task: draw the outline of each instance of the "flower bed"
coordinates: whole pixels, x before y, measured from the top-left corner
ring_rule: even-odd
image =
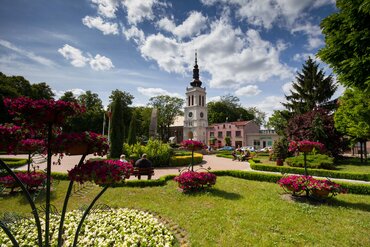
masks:
[[[33,172],[31,173],[18,173],[16,174],[22,183],[31,188],[36,188],[42,185],[44,182],[46,178],[46,174],[37,172]],[[13,189],[20,186],[12,176],[8,175],[7,176],[1,177],[0,180],[0,184],[7,188],[11,188]]]
[[[294,175],[289,175],[291,176],[286,176],[280,179],[277,183],[282,187],[289,191],[293,191],[293,194],[300,193],[307,190],[313,195],[319,197],[324,197],[330,194],[334,196],[340,193],[346,193],[347,191],[339,185],[329,180],[319,180],[314,178],[310,176]]]
[[[70,180],[78,182],[82,184],[83,183],[89,181],[93,182],[100,185],[111,184],[120,182],[123,179],[128,179],[133,171],[133,166],[129,163],[122,162],[118,160],[96,160],[94,161],[88,161],[80,166],[75,166],[72,170],[68,171],[68,175]]]
[[[183,192],[186,192],[199,190],[213,186],[216,182],[216,175],[213,174],[208,172],[204,172],[186,171],[175,177],[174,180],[179,183],[178,184],[179,188],[183,190]]]
[[[304,141],[291,141],[289,145],[289,149],[287,149],[291,152],[294,152],[298,150],[298,151],[308,153],[306,152],[311,152],[314,148],[316,151],[323,152],[325,148],[323,144],[322,143],[306,140],[302,140]]]
[[[173,246],[174,242],[174,236],[168,228],[161,223],[152,215],[146,212],[135,210],[118,208],[120,209],[102,210],[94,210],[85,221],[81,230],[77,246]],[[36,237],[37,233],[34,228],[34,219],[24,219],[17,222],[7,224],[16,235],[19,242],[20,246],[37,246],[37,242]],[[63,236],[65,242],[63,246],[71,246],[73,242],[74,233],[77,227],[78,221],[81,217],[83,212],[78,210],[74,210],[66,214],[65,225],[65,230]],[[3,231],[0,231],[0,246],[10,246],[12,245],[9,239]],[[51,215],[50,225],[51,229],[57,229],[60,219],[58,215]],[[50,242],[51,246],[57,246],[57,236],[54,235]]]
[[[194,150],[198,150],[202,149],[207,148],[202,142],[193,140],[184,140],[181,144],[182,147],[186,149],[191,151]]]

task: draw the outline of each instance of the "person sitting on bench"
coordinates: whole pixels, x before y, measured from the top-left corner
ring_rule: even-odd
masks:
[[[151,160],[150,162],[147,158],[147,155],[145,154],[143,154],[141,159],[140,159],[135,162],[135,166],[139,168],[151,168],[152,166]]]

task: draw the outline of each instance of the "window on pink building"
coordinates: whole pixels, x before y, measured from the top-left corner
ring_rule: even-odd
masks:
[[[226,134],[226,136],[231,137],[231,131],[227,131]]]
[[[235,134],[236,137],[241,137],[241,131],[236,131]]]
[[[219,131],[218,134],[218,138],[222,138],[223,137],[222,132],[223,131]]]

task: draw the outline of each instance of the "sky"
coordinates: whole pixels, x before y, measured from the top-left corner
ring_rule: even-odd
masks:
[[[184,98],[186,89],[191,84],[195,53],[197,49],[200,78],[207,90],[207,101],[217,100],[221,97],[229,94],[237,96],[244,107],[256,107],[270,115],[275,110],[283,109],[280,103],[284,101],[284,94],[288,94],[297,71],[301,71],[303,62],[310,56],[314,57],[318,50],[326,44],[319,25],[322,19],[336,11],[335,0],[157,0],[2,0],[0,7],[0,71],[7,75],[21,75],[32,83],[45,82],[51,86],[57,98],[69,90],[78,95],[89,90],[99,95],[105,106],[109,103],[109,96],[113,90],[117,89],[131,93],[134,97],[133,105],[140,106],[146,105],[151,97],[164,94]],[[327,65],[316,58],[328,76],[331,72]],[[335,96],[343,92],[341,87]]]

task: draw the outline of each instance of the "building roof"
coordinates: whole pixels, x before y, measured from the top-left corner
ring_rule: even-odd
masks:
[[[238,126],[244,126],[253,121],[254,120],[251,120],[247,121],[239,121],[229,122],[219,123],[215,123],[209,126],[210,127],[216,126],[217,125],[230,124]]]

